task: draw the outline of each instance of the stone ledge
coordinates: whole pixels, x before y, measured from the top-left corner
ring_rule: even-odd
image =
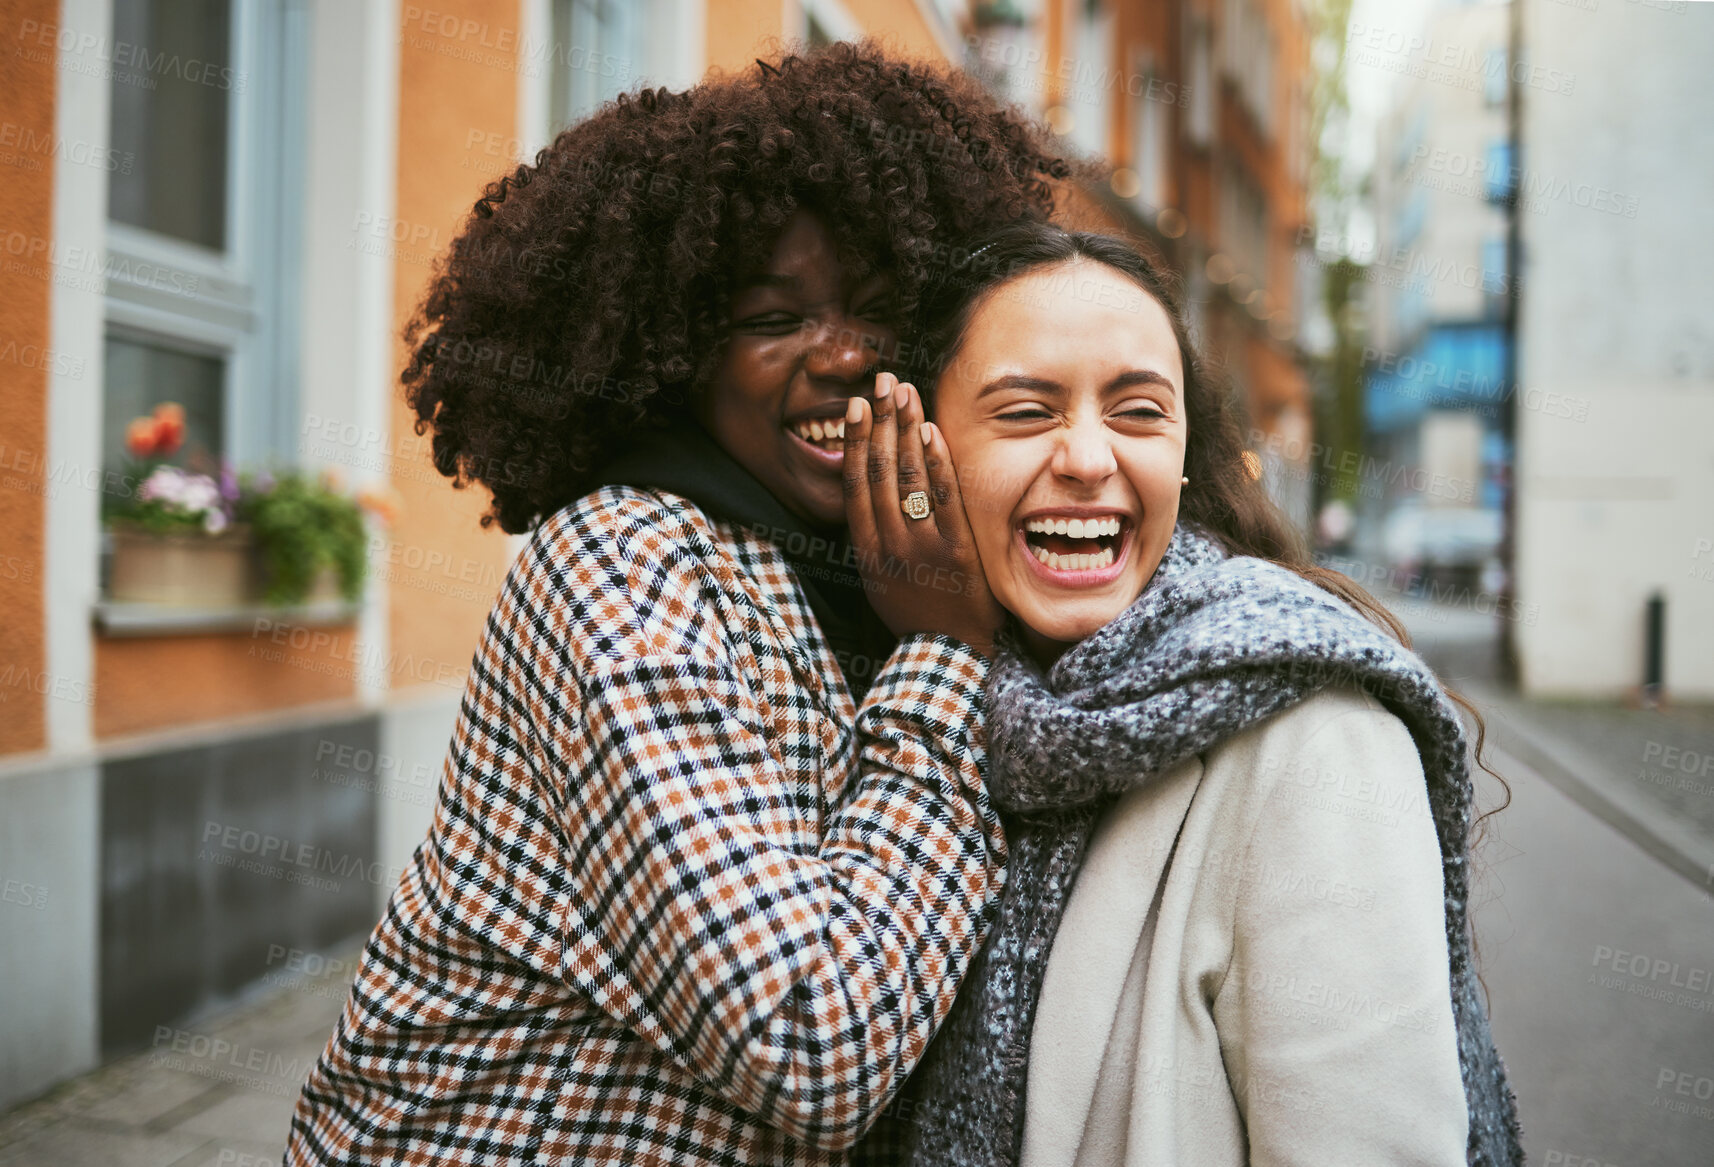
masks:
[[[257,620],[302,626],[347,625],[357,623],[361,609],[361,603],[339,600],[284,606],[262,604],[212,607],[183,606],[101,600],[94,605],[93,619],[99,634],[111,637],[133,637],[245,631],[254,627]]]

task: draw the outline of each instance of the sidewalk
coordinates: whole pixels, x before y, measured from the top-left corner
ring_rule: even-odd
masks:
[[[1714,892],[1714,705],[1675,705],[1659,710],[1632,709],[1615,702],[1527,700],[1501,687],[1494,679],[1493,620],[1465,610],[1397,604],[1395,610],[1404,618],[1419,652],[1457,689],[1482,710],[1491,741],[1537,769],[1570,797],[1707,893]]]
[[[69,1167],[91,1163],[114,1167],[278,1167],[300,1085],[328,1039],[344,1001],[357,952],[339,953],[338,974],[259,986],[220,1011],[181,1026],[159,1029],[150,1048],[106,1065],[0,1117],[0,1167]]]

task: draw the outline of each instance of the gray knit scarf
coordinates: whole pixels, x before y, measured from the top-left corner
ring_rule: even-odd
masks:
[[[1051,945],[1096,822],[1119,794],[1325,689],[1342,685],[1370,692],[1407,726],[1421,755],[1442,852],[1453,1008],[1469,1114],[1468,1163],[1495,1165],[1522,1163],[1515,1103],[1495,1048],[1474,971],[1466,909],[1472,790],[1465,728],[1436,678],[1422,660],[1330,593],[1286,569],[1252,557],[1229,557],[1212,539],[1181,523],[1157,572],[1136,602],[1112,622],[1064,654],[1045,675],[1011,643],[998,654],[988,686],[989,788],[1006,817],[1009,872],[994,926],[945,1023],[890,1114],[853,1159],[971,1167],[1018,1162],[1030,1032]]]

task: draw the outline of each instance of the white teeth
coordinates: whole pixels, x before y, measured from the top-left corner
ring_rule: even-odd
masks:
[[[1038,518],[1029,520],[1024,526],[1027,533],[1068,535],[1073,538],[1090,538],[1119,535],[1122,521],[1115,517],[1098,519],[1064,519]]]
[[[813,421],[793,423],[793,431],[805,440],[811,442],[834,441],[843,441],[845,424],[843,419],[825,421]]]
[[[1073,571],[1099,570],[1111,566],[1115,560],[1115,554],[1112,549],[1104,549],[1096,554],[1060,555],[1031,545],[1030,551],[1037,559],[1051,570],[1068,572]]]

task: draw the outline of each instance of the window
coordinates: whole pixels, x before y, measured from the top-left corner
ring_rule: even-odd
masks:
[[[1487,105],[1492,107],[1504,104],[1507,98],[1508,82],[1508,73],[1506,51],[1502,48],[1492,48],[1487,51],[1484,67],[1484,98]]]
[[[1490,143],[1486,151],[1487,174],[1487,199],[1492,202],[1503,202],[1510,197],[1518,178],[1513,172],[1513,152],[1509,141],[1501,139]]]
[[[1073,113],[1070,138],[1076,150],[1087,156],[1098,157],[1110,154],[1111,100],[1114,87],[1105,81],[1114,69],[1112,57],[1116,27],[1113,13],[1094,4],[1076,5],[1075,30],[1068,42],[1075,46],[1072,81],[1063,90],[1063,102]]]
[[[1427,192],[1422,186],[1414,186],[1395,217],[1392,243],[1396,248],[1409,249],[1416,243],[1427,220],[1428,202]]]
[[[145,334],[110,327],[105,343],[106,396],[102,448],[105,465],[120,466],[126,458],[125,440],[127,423],[131,418],[149,413],[158,402],[173,400],[184,406],[186,417],[184,449],[205,449],[216,453],[224,447],[226,362],[218,351],[201,351]]]
[[[1481,251],[1481,266],[1484,315],[1491,320],[1504,316],[1508,289],[1507,268],[1507,239],[1503,236],[1491,236],[1483,241]]]
[[[803,37],[810,45],[822,45],[844,40],[859,39],[864,32],[839,0],[803,0]]]
[[[552,11],[553,33],[553,57],[551,73],[550,117],[555,130],[590,115],[636,83],[640,71],[640,29],[636,26],[634,5],[616,0],[555,0]]]
[[[1145,68],[1138,74],[1149,79],[1141,86],[1141,95],[1135,99],[1134,110],[1135,137],[1133,163],[1140,180],[1140,198],[1149,208],[1158,209],[1167,205],[1167,135],[1168,109],[1161,99],[1151,98],[1149,94],[1163,91],[1154,85],[1153,71]]]
[[[1215,94],[1212,61],[1212,32],[1207,18],[1192,18],[1188,25],[1187,58],[1189,62],[1189,107],[1185,125],[1187,137],[1196,146],[1207,146],[1211,142],[1213,134]]]
[[[1220,198],[1220,226],[1222,247],[1237,263],[1239,271],[1248,276],[1259,290],[1268,284],[1266,201],[1259,187],[1240,165],[1233,163],[1223,167]]]
[[[1263,13],[1253,0],[1224,0],[1220,33],[1222,45],[1222,71],[1235,85],[1245,108],[1263,135],[1272,135],[1274,118],[1272,94],[1274,60],[1276,41]]]
[[[229,92],[200,83],[201,68],[194,79],[180,69],[145,75],[148,85],[116,81],[112,89],[111,134],[114,151],[135,156],[134,167],[114,172],[110,181],[109,218],[218,251],[225,248],[229,106]],[[187,57],[212,70],[216,79],[231,72],[230,14],[227,0],[187,0],[169,5],[141,0],[114,8],[114,41]]]
[[[289,185],[302,175],[303,77],[308,38],[307,7],[287,0],[131,0],[113,6],[113,39],[132,48],[130,69],[114,72],[109,83],[109,114],[113,149],[135,159],[131,168],[109,174],[104,295],[106,369],[103,388],[104,457],[112,470],[123,457],[123,431],[129,420],[168,400],[184,405],[189,423],[186,448],[246,466],[295,458],[297,393],[295,343],[300,191]]]
[[[1427,127],[1427,110],[1418,104],[1408,122],[1408,127],[1396,140],[1393,158],[1393,168],[1395,172],[1406,171],[1417,159],[1417,150],[1425,138]]]

